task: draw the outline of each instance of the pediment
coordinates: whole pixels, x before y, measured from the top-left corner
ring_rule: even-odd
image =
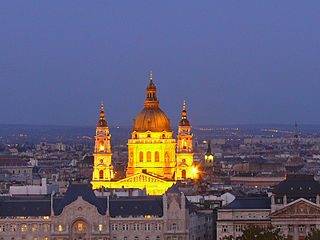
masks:
[[[119,181],[117,182],[123,182],[121,183],[127,182],[131,182],[129,183],[135,182],[142,183],[147,182],[145,183],[156,182],[162,183],[166,182],[166,181],[156,177],[152,176],[148,174],[143,173],[139,173],[132,176],[126,178]]]
[[[189,167],[189,165],[184,162],[181,162],[179,165],[179,167]]]
[[[83,199],[81,196],[77,196],[79,197],[74,201],[68,205],[66,205],[63,209],[62,214],[61,212],[60,216],[69,216],[73,218],[76,217],[86,217],[90,213],[94,215],[100,215],[96,207]]]
[[[100,167],[104,167],[104,168],[108,166],[103,163],[100,163],[96,166]]]
[[[278,210],[270,214],[270,217],[277,217],[275,218],[282,217],[288,218],[307,217],[305,216],[312,217],[320,217],[320,207],[318,206],[314,203],[302,198],[299,199]]]

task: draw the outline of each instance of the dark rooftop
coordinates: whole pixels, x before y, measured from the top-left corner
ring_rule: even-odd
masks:
[[[163,205],[162,196],[142,196],[137,197],[109,197],[110,208],[109,210],[111,216],[139,216],[150,215],[163,216]],[[51,216],[51,200],[50,196],[35,196],[13,197],[5,196],[7,197],[0,197],[0,216]],[[95,206],[101,215],[105,215],[107,211],[107,197],[96,197],[90,184],[71,184],[68,188],[67,192],[61,197],[54,197],[53,205],[54,215],[61,215],[63,208],[75,201],[80,196],[89,203]],[[187,203],[187,208],[190,208]]]
[[[157,197],[153,197],[147,196],[149,197],[141,197],[119,198],[110,198],[110,216],[127,216],[131,215],[132,216],[151,215],[155,215],[162,216],[163,214],[163,205],[162,198],[161,196]]]
[[[14,156],[1,156],[0,159],[0,167],[9,166],[28,166],[27,162],[23,160],[18,157]]]
[[[54,201],[54,209],[55,215],[60,215],[62,212],[64,207],[70,204],[76,200],[77,200],[80,195],[84,200],[97,207],[99,213],[103,215],[107,214],[106,213],[106,205],[102,203],[101,199],[97,198],[94,193],[92,189],[90,184],[71,184],[68,188],[64,196],[60,199],[58,201]],[[104,201],[106,201],[105,198]]]
[[[0,198],[0,216],[50,216],[50,197],[31,197],[33,198],[25,197],[4,197]]]
[[[287,195],[287,197],[298,198],[303,197],[301,198],[315,197],[318,193],[320,196],[320,184],[316,181],[315,181],[313,176],[311,175],[288,175],[286,179],[275,186],[273,192],[276,196],[280,196]]]
[[[225,207],[224,209],[270,209],[271,207],[271,203],[270,198],[264,197],[247,197],[243,198],[237,198],[232,202]]]

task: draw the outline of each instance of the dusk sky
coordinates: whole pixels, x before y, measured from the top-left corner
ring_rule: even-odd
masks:
[[[100,103],[104,102],[107,119],[110,125],[132,125],[132,121],[142,109],[149,77],[149,70],[153,70],[153,78],[158,90],[161,108],[171,120],[172,127],[176,126],[181,114],[183,99],[187,100],[187,109],[192,125],[220,124],[292,123],[296,120],[300,123],[320,124],[320,1],[269,1],[175,1],[57,1],[23,1],[9,0],[1,1],[0,12],[0,102],[1,112],[0,123],[93,126],[97,123]]]

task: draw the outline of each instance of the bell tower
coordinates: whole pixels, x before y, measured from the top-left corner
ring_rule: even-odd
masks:
[[[113,177],[113,172],[111,160],[112,153],[111,152],[111,148],[110,141],[111,135],[109,132],[108,124],[106,120],[105,121],[105,116],[103,104],[101,104],[100,118],[97,124],[96,131],[95,139],[94,158],[94,167],[92,180],[92,184],[99,187],[99,182],[110,181]]]
[[[177,140],[177,146],[176,157],[177,163],[176,180],[181,180],[191,178],[196,178],[196,170],[193,165],[193,154],[194,156],[192,142],[193,134],[191,131],[191,126],[189,121],[187,118],[186,104],[184,100],[184,102],[181,120],[180,120],[178,129]]]

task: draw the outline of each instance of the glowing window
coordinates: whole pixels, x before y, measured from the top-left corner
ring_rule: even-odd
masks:
[[[17,230],[17,226],[14,224],[12,225],[10,225],[10,230],[11,232],[15,232]]]
[[[82,223],[78,223],[78,231],[83,231],[83,224]]]
[[[22,224],[21,226],[21,230],[22,232],[26,232],[27,230],[27,225],[26,224]]]
[[[159,162],[159,152],[157,150],[155,153],[155,162]]]
[[[103,179],[104,175],[104,171],[102,170],[100,170],[99,173],[99,179]]]
[[[102,231],[102,224],[99,224],[99,231]]]
[[[59,225],[58,227],[58,231],[61,232],[62,230],[62,225]]]
[[[104,143],[103,141],[100,141],[99,146],[99,151],[102,152],[105,150]]]
[[[140,161],[141,162],[143,162],[143,152],[141,152],[139,153]]]
[[[38,225],[37,224],[33,224],[32,226],[32,230],[33,232],[38,231]]]
[[[44,225],[43,226],[44,232],[48,232],[49,230],[49,226],[50,225],[46,224]]]
[[[151,162],[151,152],[149,150],[147,153],[147,162]]]

